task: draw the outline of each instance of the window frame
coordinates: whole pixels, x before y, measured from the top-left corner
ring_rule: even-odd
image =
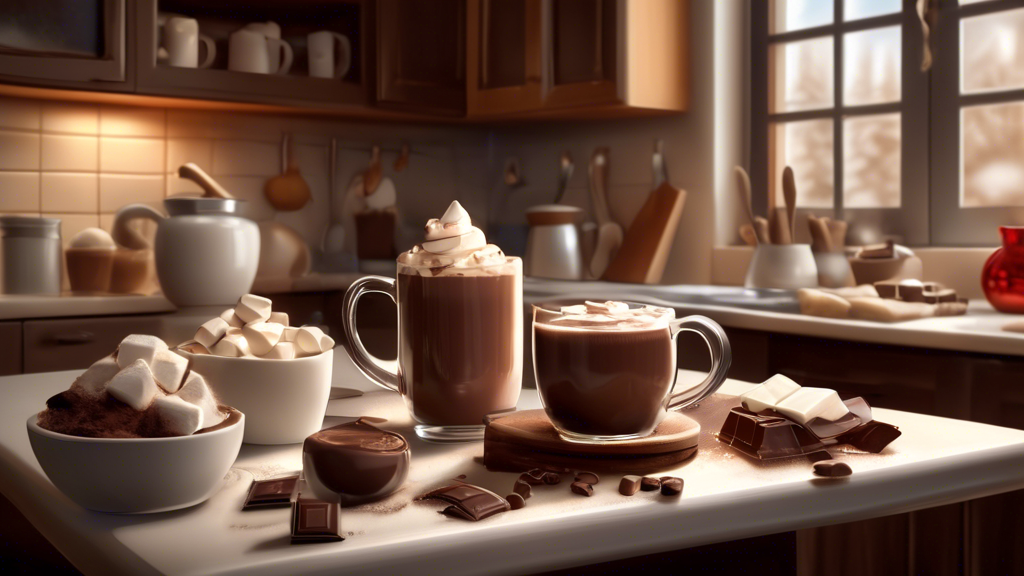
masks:
[[[930,223],[932,244],[938,246],[991,246],[1000,244],[999,225],[1024,224],[1024,206],[1006,207],[960,207],[963,174],[961,142],[962,109],[967,106],[1019,102],[1024,105],[1024,88],[961,95],[960,65],[962,56],[960,50],[961,18],[996,13],[1024,7],[1024,0],[992,0],[960,6],[959,0],[942,0],[939,5],[939,17],[934,44],[936,56],[931,74],[930,124],[933,135],[930,168],[932,186],[930,198]]]
[[[929,146],[929,106],[913,106],[914,102],[929,102],[928,75],[919,70],[923,49],[923,36],[915,9],[915,0],[904,0],[901,12],[850,21],[843,21],[844,0],[833,0],[833,22],[825,25],[775,34],[769,33],[771,0],[751,0],[751,181],[754,192],[753,205],[756,213],[765,214],[775,207],[775,192],[781,182],[770,182],[771,128],[772,123],[816,119],[831,119],[833,124],[833,208],[797,208],[797,240],[804,242],[810,238],[806,223],[807,213],[847,220],[850,225],[850,240],[872,242],[887,236],[897,236],[901,243],[917,246],[929,244]],[[900,175],[901,205],[897,208],[848,208],[843,205],[844,118],[900,112],[901,124],[901,166]],[[819,37],[833,37],[833,107],[825,109],[775,113],[769,112],[770,92],[770,45]],[[843,104],[844,34],[899,25],[901,32],[901,97],[899,102],[851,106]]]

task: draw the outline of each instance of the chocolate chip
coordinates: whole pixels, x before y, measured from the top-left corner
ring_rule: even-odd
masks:
[[[45,402],[48,409],[56,411],[63,410],[67,410],[72,408],[73,404],[69,397],[69,391],[64,391],[51,397]]]
[[[827,477],[844,477],[852,474],[852,470],[849,465],[843,462],[832,460],[826,460],[817,462],[813,465],[814,474],[818,476]]]
[[[544,484],[551,485],[555,485],[560,483],[561,479],[560,475],[556,473],[550,472],[545,472],[543,478]]]
[[[513,492],[520,495],[523,499],[530,498],[531,494],[531,488],[530,484],[526,482],[519,478],[514,485]]]
[[[520,474],[519,480],[531,485],[539,485],[544,483],[545,472],[539,469],[534,469]]]
[[[509,503],[512,510],[520,509],[525,507],[526,503],[524,497],[517,493],[514,493],[507,496],[506,499]]]
[[[591,472],[579,471],[575,475],[575,481],[580,482],[584,482],[593,485],[599,484],[599,476],[595,473]]]
[[[571,485],[571,491],[576,494],[589,497],[593,495],[593,486],[587,483],[583,482],[573,482]]]
[[[624,495],[631,496],[635,494],[640,489],[642,477],[634,475],[627,475],[622,478],[619,485],[619,492]]]
[[[643,491],[655,491],[659,489],[661,485],[661,481],[659,479],[651,477],[643,477],[641,481],[640,489]]]
[[[661,477],[661,494],[665,496],[677,496],[681,494],[683,490],[683,480],[676,477]]]

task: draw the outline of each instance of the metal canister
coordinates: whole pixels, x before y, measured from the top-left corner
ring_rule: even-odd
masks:
[[[7,294],[59,294],[61,290],[61,274],[62,246],[60,230],[60,219],[46,218],[5,216],[0,218],[0,236],[3,249],[3,292]]]

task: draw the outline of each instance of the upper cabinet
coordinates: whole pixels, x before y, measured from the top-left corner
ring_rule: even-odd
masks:
[[[0,93],[26,95],[24,88],[9,85],[74,88],[63,97],[83,99],[93,91],[116,91],[204,101],[203,106],[232,107],[218,102],[254,104],[245,109],[299,109],[373,119],[440,119],[484,122],[531,118],[590,118],[683,112],[688,106],[688,0],[246,0],[0,0],[0,21],[14,24],[20,34],[0,34]]]

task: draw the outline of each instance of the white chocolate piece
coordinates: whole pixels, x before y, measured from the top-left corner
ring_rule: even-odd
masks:
[[[613,301],[599,302],[585,301],[586,312],[593,314],[614,314],[626,312],[630,309],[627,303]]]
[[[191,370],[181,390],[175,395],[183,400],[199,407],[203,414],[201,424],[203,428],[214,426],[221,423],[227,416],[219,410],[217,400],[201,375]]]
[[[117,364],[122,370],[141,358],[147,365],[151,365],[158,351],[169,349],[167,344],[158,337],[149,335],[138,335],[134,334],[128,336],[120,343],[117,354]]]
[[[268,319],[271,313],[271,300],[251,294],[247,294],[240,297],[238,304],[235,309],[235,314],[246,324],[265,321]]]
[[[246,325],[241,331],[252,353],[257,356],[263,356],[272,350],[280,341],[284,326],[278,323],[264,322],[257,322]]]
[[[80,389],[87,395],[96,398],[100,397],[104,392],[108,383],[121,370],[112,354],[99,360],[93,364],[80,376],[75,381],[72,386]]]
[[[300,328],[288,326],[286,325],[282,333],[281,341],[288,342],[294,342],[300,330]]]
[[[155,380],[162,389],[168,393],[172,393],[177,392],[181,385],[188,367],[188,360],[174,352],[169,350],[159,351],[151,367],[151,371]]]
[[[303,326],[299,331],[296,337],[295,343],[298,349],[305,355],[312,355],[321,353],[334,347],[335,342],[319,328],[315,326]]]
[[[848,318],[852,306],[850,302],[843,297],[820,290],[807,288],[798,290],[797,295],[802,314],[828,318]]]
[[[148,364],[140,358],[114,376],[106,388],[107,392],[116,399],[130,406],[136,410],[142,411],[149,407],[153,400],[159,392],[158,388]]]
[[[838,420],[847,414],[849,410],[839,397],[836,391],[829,389],[804,387],[794,392],[777,404],[776,410],[796,422],[803,425],[815,418],[820,418],[831,421]]]
[[[226,322],[230,327],[239,328],[243,327],[245,323],[239,318],[235,312],[235,308],[230,308],[225,310],[221,313],[219,317]]]
[[[262,356],[262,358],[269,359],[273,359],[290,360],[296,358],[297,351],[294,342],[280,341],[268,352]]]
[[[153,407],[162,423],[170,433],[179,436],[185,436],[190,435],[203,427],[203,410],[198,406],[188,402],[175,395],[156,397],[153,403]]]
[[[271,312],[271,313],[267,321],[268,322],[280,324],[285,327],[289,327],[289,317],[287,313],[283,312]]]
[[[578,305],[562,306],[560,309],[560,313],[565,314],[582,315],[587,314],[587,306],[580,304]]]
[[[217,317],[209,320],[200,326],[193,339],[208,349],[212,348],[227,332],[230,327],[229,323],[221,317]]]
[[[247,341],[243,334],[241,329],[231,327],[222,339],[217,342],[210,350],[211,354],[226,357],[242,357],[252,355]]]
[[[760,412],[767,409],[776,409],[778,403],[799,390],[801,386],[789,378],[781,374],[776,374],[748,392],[740,396],[742,405],[747,409],[753,412]]]

